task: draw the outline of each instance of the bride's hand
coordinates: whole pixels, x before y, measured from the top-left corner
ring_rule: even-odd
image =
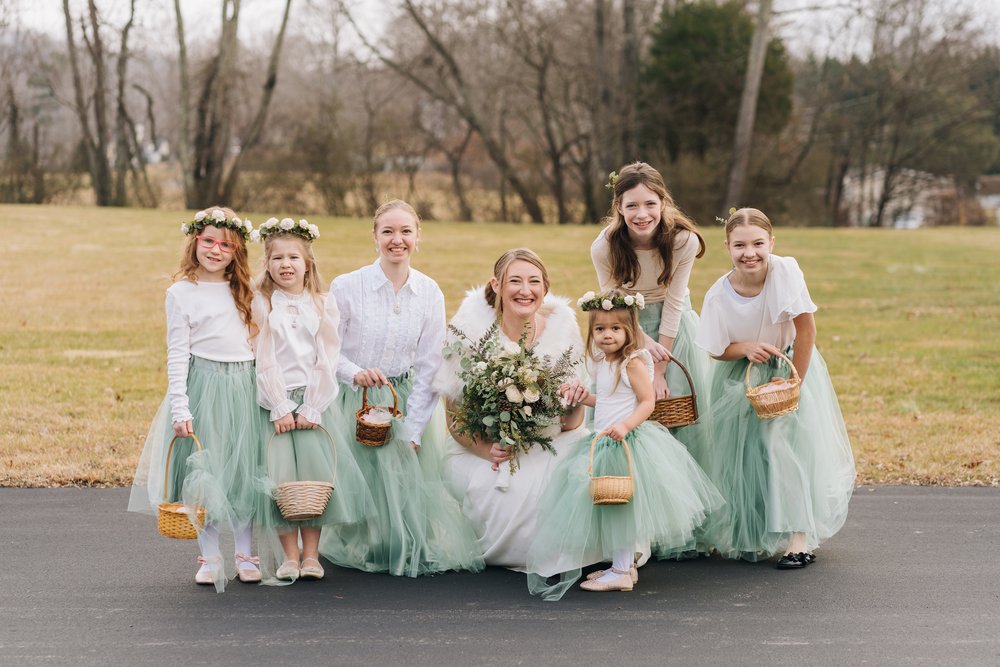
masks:
[[[566,403],[568,407],[574,407],[586,399],[589,393],[587,389],[578,380],[573,380],[562,384],[559,389],[559,395]]]
[[[496,443],[493,443],[490,448],[489,453],[490,459],[492,462],[492,470],[498,470],[500,464],[511,459],[512,455],[510,449],[503,447]]]

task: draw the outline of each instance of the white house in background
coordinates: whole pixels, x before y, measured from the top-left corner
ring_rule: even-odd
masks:
[[[913,170],[904,169],[896,175],[893,193],[886,206],[881,224],[898,228],[915,228],[945,224],[956,224],[959,220],[961,195],[953,179]],[[850,226],[872,226],[883,190],[884,169],[878,168],[863,174],[858,170],[852,170],[845,178],[842,199],[842,206]]]
[[[984,175],[979,177],[977,184],[976,198],[984,213],[987,224],[1000,225],[1000,175]]]

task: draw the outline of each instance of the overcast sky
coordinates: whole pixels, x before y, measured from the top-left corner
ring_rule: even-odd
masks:
[[[863,35],[850,27],[860,25],[860,21],[846,23],[851,13],[841,7],[851,0],[774,0],[775,28],[794,53],[801,55],[812,49],[822,54],[830,50],[834,56],[863,44]],[[65,32],[60,0],[8,0],[18,21],[23,25],[60,36]],[[283,5],[282,0],[243,0],[240,33],[243,40],[266,38],[276,30]],[[211,39],[218,34],[220,19],[220,2],[203,0],[181,0],[188,40]],[[139,32],[150,35],[161,29],[165,47],[172,51],[174,35],[173,4],[171,0],[140,0]],[[989,42],[1000,44],[1000,0],[935,0],[949,7],[972,9]],[[377,28],[386,12],[397,4],[389,0],[356,0],[351,6],[362,14],[364,24]],[[298,0],[293,5],[293,31],[326,32],[325,26],[316,19],[295,21],[295,9],[304,3]],[[128,9],[128,0],[100,0],[99,7],[111,17],[123,17]],[[78,11],[85,7],[84,0],[70,0],[70,6]],[[333,3],[324,1],[315,4],[324,5]]]

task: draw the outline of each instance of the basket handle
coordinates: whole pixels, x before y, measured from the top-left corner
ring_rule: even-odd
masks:
[[[775,356],[777,356],[784,360],[790,369],[792,377],[796,383],[800,383],[801,380],[794,365],[788,357],[779,351]],[[748,364],[745,378],[745,382],[747,390],[751,389],[750,379],[751,373],[751,369],[754,363],[752,361]]]
[[[334,440],[329,432],[320,423],[315,426],[325,434],[330,444],[331,450],[333,453],[333,481],[336,482],[337,458],[338,457]],[[265,453],[265,466],[267,460],[266,455],[274,439],[278,435],[284,435],[284,433],[280,434],[275,432],[270,435]]]
[[[605,430],[595,434],[591,442],[590,448],[588,468],[588,477],[593,477],[593,465],[594,449],[598,440],[603,436],[609,433]],[[627,443],[624,439],[620,442],[625,449],[629,471],[629,476],[633,477],[633,463],[631,453]]]
[[[692,377],[687,368],[678,358],[671,354],[670,357],[670,362],[677,364],[684,374],[691,390],[691,395],[696,398],[696,392]]]
[[[393,397],[393,409],[392,411],[394,415],[398,412],[398,395],[391,382],[387,382],[385,386],[389,388]],[[371,407],[367,400],[367,393],[368,387],[363,387],[362,399],[363,403],[362,408],[362,412],[367,412],[368,408]]]
[[[168,449],[166,460],[164,476],[164,502],[166,502],[169,488],[169,474],[170,470],[169,465],[172,452],[175,442],[182,436],[175,435],[171,440]],[[186,437],[190,437],[194,442],[199,453],[203,451],[202,445],[196,435],[193,433],[189,436],[183,436]]]

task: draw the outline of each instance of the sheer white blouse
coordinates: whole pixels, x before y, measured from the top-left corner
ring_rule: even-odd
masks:
[[[419,443],[439,397],[432,387],[434,377],[442,362],[442,351],[446,328],[444,297],[436,282],[411,267],[407,281],[397,293],[376,260],[373,264],[336,278],[331,285],[331,294],[336,298],[341,314],[339,330],[342,346],[336,373],[339,382],[355,391],[354,377],[358,372],[370,368],[379,368],[388,378],[396,377],[414,370],[413,387],[407,402],[404,423],[408,440]]]
[[[338,395],[338,387],[335,372],[340,350],[340,339],[338,329],[340,317],[336,301],[331,295],[320,295],[318,300],[322,307],[322,312],[311,294],[292,295],[277,288],[273,293],[269,305],[262,294],[258,293],[253,302],[254,319],[261,328],[256,340],[258,400],[261,406],[270,411],[270,419],[274,421],[294,411],[312,423],[321,423],[323,413]],[[305,387],[302,405],[288,398],[288,390]]]
[[[222,362],[252,361],[254,356],[249,339],[249,331],[236,307],[228,282],[195,282],[180,280],[166,290],[167,359],[168,393],[172,423],[192,420],[187,392],[188,367],[191,356]]]

